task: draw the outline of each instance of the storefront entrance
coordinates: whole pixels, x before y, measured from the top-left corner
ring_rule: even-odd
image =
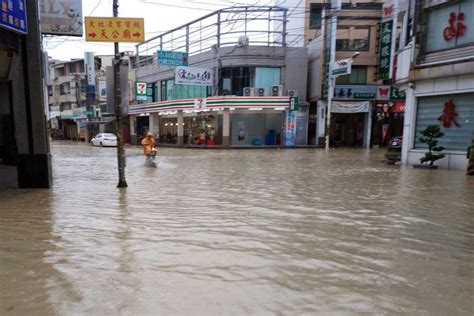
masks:
[[[13,105],[11,101],[11,82],[0,82],[0,164],[9,165],[16,165],[16,155],[17,151],[14,130]]]
[[[403,129],[405,106],[405,101],[400,101],[390,102],[377,102],[373,115],[374,119],[373,123],[372,144],[377,146],[384,147],[388,146],[391,138],[403,135]]]
[[[331,125],[332,129],[331,134],[331,146],[363,147],[364,139],[364,133],[365,127],[364,123],[365,119],[365,113],[352,113],[350,114],[334,113],[331,119]]]

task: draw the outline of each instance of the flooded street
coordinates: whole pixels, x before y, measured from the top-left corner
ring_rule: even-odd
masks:
[[[352,314],[473,315],[474,308],[474,178],[465,176],[462,172],[417,170],[383,164],[383,151],[333,150],[328,154],[319,149],[277,150],[209,150],[161,148],[157,169],[143,167],[144,159],[139,148],[127,148],[127,189],[117,190],[116,148],[93,148],[86,144],[53,143],[54,188],[50,190],[10,190],[0,192],[0,314],[64,315],[68,314],[117,315],[156,314],[166,315],[269,314],[297,315],[301,314],[346,315]]]

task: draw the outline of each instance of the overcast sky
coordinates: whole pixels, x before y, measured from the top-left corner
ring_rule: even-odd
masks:
[[[119,3],[119,16],[124,17],[141,17],[145,19],[145,24],[146,40],[161,33],[184,24],[221,8],[242,4],[272,5],[275,1],[267,0],[233,0],[229,1],[223,0],[121,0]],[[73,58],[84,58],[84,51],[91,51],[100,54],[113,54],[113,43],[95,43],[85,42],[84,38],[75,37],[53,36],[46,36],[44,39],[44,47],[52,58],[63,60],[67,60]],[[112,0],[82,0],[82,6],[83,16],[112,16]],[[135,44],[122,43],[120,49],[122,51],[127,50],[131,50],[135,51]],[[287,1],[278,1],[281,3]]]

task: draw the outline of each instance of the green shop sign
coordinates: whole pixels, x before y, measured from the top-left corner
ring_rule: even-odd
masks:
[[[144,101],[148,100],[147,87],[147,83],[145,82],[138,82],[138,80],[135,84],[135,88],[136,100],[143,101]]]
[[[380,46],[378,68],[378,74],[377,78],[380,80],[389,79],[390,77],[391,62],[392,56],[391,57],[392,45],[392,39],[393,25],[394,19],[381,23],[380,38]]]

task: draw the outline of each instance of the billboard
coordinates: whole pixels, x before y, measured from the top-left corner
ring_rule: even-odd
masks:
[[[26,9],[25,0],[18,1],[0,1],[0,26],[17,32],[23,34],[28,34],[27,26],[26,13]]]
[[[183,52],[165,51],[159,50],[157,53],[157,64],[167,65],[172,66],[188,66],[188,54],[187,52]]]
[[[82,0],[39,0],[40,22],[40,27],[43,34],[75,36],[83,36],[83,31]]]
[[[196,85],[213,86],[213,80],[212,69],[193,68],[195,67],[178,66],[180,67],[176,67],[175,74],[175,84]]]
[[[144,42],[145,38],[144,23],[144,18],[138,18],[93,17],[85,17],[86,41],[95,42]]]
[[[344,75],[351,74],[352,59],[350,57],[349,59],[345,59],[336,61],[332,63],[331,68],[331,72],[330,72],[332,77],[336,77]]]
[[[373,85],[336,85],[334,89],[334,93],[333,100],[346,100],[361,99],[372,100],[376,98],[377,94],[377,86]]]
[[[99,100],[102,101],[107,101],[107,87],[106,82],[105,80],[101,80],[100,82],[99,80]]]

